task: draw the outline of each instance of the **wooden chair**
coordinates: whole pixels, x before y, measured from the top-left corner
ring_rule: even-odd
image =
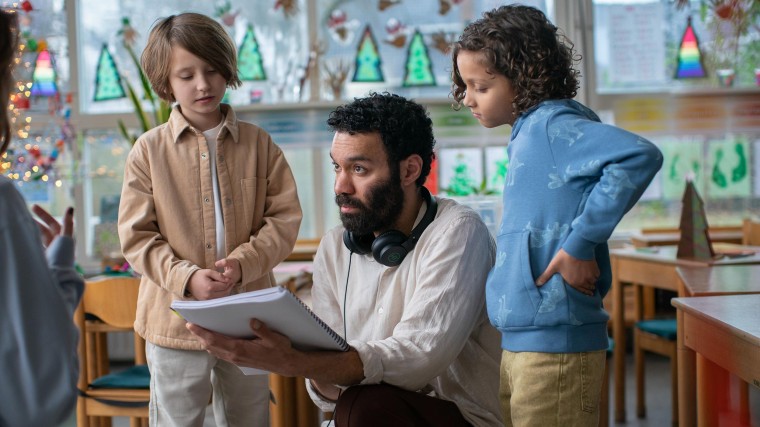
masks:
[[[636,323],[634,329],[634,350],[637,397],[637,416],[643,419],[646,415],[645,388],[645,351],[651,352],[669,357],[671,366],[672,422],[674,426],[678,426],[678,396],[677,363],[676,318],[670,319],[659,319],[643,320]]]
[[[742,245],[760,246],[760,221],[756,221],[749,219],[744,219],[742,229]]]
[[[132,277],[111,277],[86,282],[82,300],[75,314],[75,321],[80,331],[79,353],[80,361],[80,372],[78,386],[80,393],[77,404],[77,427],[111,426],[111,416],[130,417],[130,427],[147,426],[149,391],[149,375],[146,363],[144,340],[134,333],[133,326],[136,317],[137,297],[140,280]],[[135,345],[134,365],[114,373],[109,373],[109,360],[107,346],[107,334],[113,332],[126,332],[133,332]]]

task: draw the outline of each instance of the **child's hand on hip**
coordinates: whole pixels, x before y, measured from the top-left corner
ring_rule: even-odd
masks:
[[[541,286],[547,282],[553,275],[559,273],[568,284],[580,292],[590,296],[594,295],[596,288],[596,283],[600,275],[600,271],[595,260],[583,260],[573,257],[561,248],[551,261],[546,269],[536,281],[537,286]]]

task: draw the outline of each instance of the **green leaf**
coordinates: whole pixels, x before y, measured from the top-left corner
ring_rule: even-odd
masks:
[[[119,119],[118,121],[118,125],[120,132],[126,141],[127,140],[132,145],[134,145],[136,141],[137,137],[129,133],[123,121]]]
[[[127,89],[130,100],[132,101],[135,112],[140,122],[143,132],[146,132],[151,129],[151,127],[147,116],[143,108],[140,100],[131,84],[125,79],[123,79]]]

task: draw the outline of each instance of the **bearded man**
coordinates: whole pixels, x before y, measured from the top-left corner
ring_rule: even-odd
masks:
[[[330,153],[335,174],[334,190],[342,224],[323,236],[314,261],[312,310],[351,345],[348,352],[306,352],[293,349],[289,340],[255,319],[251,325],[257,338],[250,340],[231,339],[189,324],[189,329],[201,338],[210,353],[239,365],[257,368],[284,375],[305,377],[310,396],[323,411],[334,412],[334,426],[501,426],[498,396],[500,349],[498,333],[487,320],[485,302],[485,281],[494,262],[495,244],[483,221],[473,210],[447,198],[433,197],[423,185],[432,167],[435,141],[428,112],[421,105],[396,95],[374,93],[333,110],[326,124],[335,132]]]

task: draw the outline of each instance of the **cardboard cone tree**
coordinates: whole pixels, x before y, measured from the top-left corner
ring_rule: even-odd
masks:
[[[681,233],[677,254],[677,258],[682,258],[700,260],[707,260],[714,259],[714,253],[708,232],[708,226],[703,201],[697,192],[692,181],[688,180],[684,191],[682,211],[679,228]]]

